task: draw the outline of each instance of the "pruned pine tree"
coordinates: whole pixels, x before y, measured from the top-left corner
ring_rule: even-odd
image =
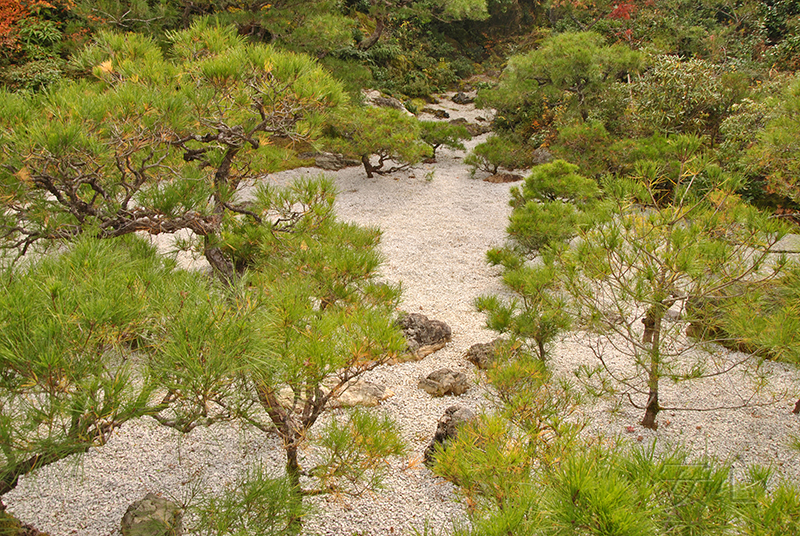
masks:
[[[514,295],[510,300],[497,295],[481,296],[475,303],[478,310],[487,314],[487,327],[526,345],[541,360],[545,360],[547,345],[572,324],[565,297],[559,291],[559,275],[553,252],[561,244],[571,239],[580,229],[591,225],[596,216],[600,191],[595,182],[579,175],[577,167],[559,159],[553,163],[537,166],[521,186],[512,188],[510,204],[514,207],[507,230],[509,237],[508,247],[491,249],[487,254],[489,264],[503,266],[503,282]]]
[[[432,154],[431,147],[422,140],[420,124],[414,117],[394,108],[374,107],[361,107],[340,110],[327,125],[327,146],[341,152],[355,155],[361,160],[368,178],[372,178],[376,174],[382,175],[406,169]]]
[[[45,257],[16,272],[3,271],[0,282],[0,451],[0,496],[14,488],[19,477],[70,455],[87,451],[90,447],[103,445],[120,425],[129,420],[163,411],[167,402],[155,394],[155,385],[142,365],[157,353],[156,334],[184,309],[181,293],[210,299],[205,282],[185,272],[176,271],[173,263],[160,258],[142,241],[129,238],[118,241],[103,241],[81,238],[62,255]],[[220,323],[215,329],[229,331],[226,323]]]
[[[189,230],[202,239],[202,251],[216,271],[229,280],[233,275],[233,264],[220,251],[219,231],[234,216],[278,231],[290,229],[297,219],[256,212],[240,198],[239,187],[248,180],[286,165],[292,153],[276,144],[276,140],[309,140],[315,116],[345,101],[340,84],[309,58],[243,42],[233,27],[218,27],[201,18],[185,31],[170,33],[165,54],[153,40],[140,34],[117,35],[103,32],[74,61],[75,67],[87,74],[83,80],[62,83],[44,95],[24,96],[3,93],[0,102],[0,144],[3,150],[0,171],[0,234],[2,247],[23,256],[33,245],[87,234],[106,239],[140,231],[156,234]]]
[[[197,427],[236,421],[266,434],[277,434],[286,457],[285,474],[274,480],[256,469],[236,489],[248,496],[234,496],[207,508],[250,508],[280,512],[283,527],[274,534],[297,532],[302,523],[303,497],[325,493],[360,494],[379,486],[386,467],[385,458],[405,451],[398,431],[389,419],[367,412],[338,412],[323,426],[314,426],[356,379],[405,350],[405,340],[394,322],[401,288],[377,281],[379,231],[335,220],[331,182],[312,178],[282,190],[263,188],[252,205],[268,207],[275,214],[303,212],[290,233],[274,233],[267,227],[224,228],[232,258],[250,267],[227,285],[201,274],[180,271],[136,237],[103,240],[84,234],[60,254],[48,255],[28,266],[4,273],[0,327],[0,433],[3,439],[0,466],[0,493],[13,489],[19,476],[70,455],[104,443],[123,422],[146,415],[185,434]],[[321,461],[310,467],[303,463],[303,448],[313,437],[319,440]],[[260,520],[224,517],[253,532],[264,526]]]
[[[444,146],[456,150],[466,150],[461,140],[470,139],[471,135],[464,125],[454,124],[441,121],[421,121],[421,139],[432,148],[432,157],[435,161],[436,155],[436,151],[439,147]]]
[[[187,297],[186,310],[179,322],[167,327],[158,358],[152,362],[153,373],[169,395],[170,409],[155,416],[160,422],[184,431],[209,423],[237,419],[267,434],[278,433],[286,456],[286,476],[291,493],[287,499],[302,504],[302,497],[327,493],[359,494],[378,486],[385,468],[385,457],[402,453],[404,446],[392,421],[365,412],[339,416],[318,431],[314,427],[339,396],[366,372],[396,357],[405,347],[405,341],[394,321],[401,289],[375,279],[382,258],[377,250],[380,231],[337,221],[332,211],[331,183],[325,180],[301,181],[284,193],[265,188],[257,198],[279,206],[303,207],[308,215],[297,222],[292,233],[244,233],[249,229],[232,229],[226,238],[238,262],[251,266],[222,302],[207,303],[203,296]],[[303,462],[303,448],[313,436],[319,437],[323,461],[309,467]],[[217,326],[227,317],[237,318],[226,332]],[[301,525],[300,517],[292,515],[289,524],[296,529]]]
[[[75,66],[88,74],[86,80],[65,83],[40,96],[3,95],[0,101],[2,246],[18,257],[71,240],[113,239],[139,231],[155,234],[188,230],[201,239],[201,250],[227,285],[219,287],[195,274],[188,283],[162,277],[178,290],[163,301],[153,300],[153,322],[143,313],[106,329],[100,305],[80,328],[48,344],[50,314],[46,307],[61,307],[47,281],[16,289],[18,304],[27,304],[21,294],[45,290],[36,320],[5,332],[27,342],[21,329],[43,334],[39,345],[63,345],[48,352],[11,339],[4,346],[3,378],[9,382],[2,426],[7,437],[3,479],[11,487],[20,474],[72,452],[103,442],[119,423],[144,414],[186,433],[197,426],[239,419],[266,433],[279,433],[287,458],[288,500],[301,505],[303,496],[331,491],[359,492],[379,481],[382,456],[400,452],[402,445],[390,422],[367,414],[337,421],[328,435],[347,430],[355,438],[346,450],[339,441],[328,442],[329,459],[318,467],[303,468],[300,448],[323,413],[352,381],[403,349],[402,336],[392,323],[400,289],[376,281],[378,231],[337,222],[333,215],[334,187],[329,181],[314,178],[280,191],[263,185],[245,199],[241,187],[266,171],[283,167],[293,154],[281,146],[311,139],[320,114],[345,102],[341,87],[310,58],[245,44],[234,30],[200,20],[187,30],[170,34],[166,54],[146,36],[102,34],[76,59]],[[126,293],[140,288],[133,283],[113,295],[118,307],[152,302],[145,290],[129,299]],[[32,389],[49,412],[43,421],[41,408],[30,408],[30,425],[17,422]],[[81,319],[67,315],[83,305],[63,306],[67,328]],[[138,360],[126,360],[126,344],[134,336]],[[128,281],[113,269],[100,269],[117,283]],[[298,531],[300,516],[288,514],[289,530]],[[98,296],[108,298],[105,282],[96,282]],[[59,437],[38,436],[53,424]],[[30,368],[43,359],[42,369]],[[71,440],[77,447],[61,447]]]
[[[471,173],[474,177],[476,172],[480,170],[493,175],[497,174],[501,167],[511,171],[527,165],[529,160],[524,153],[529,149],[510,138],[496,135],[490,135],[485,142],[478,144],[467,156],[464,162],[472,167]]]
[[[770,249],[787,232],[781,221],[758,211],[735,194],[736,182],[705,162],[700,156],[689,151],[681,163],[681,175],[665,197],[654,164],[640,161],[637,177],[609,179],[603,185],[611,216],[606,223],[579,230],[572,247],[563,249],[558,262],[562,263],[563,282],[583,320],[604,342],[592,347],[604,368],[624,387],[631,402],[645,411],[642,426],[657,428],[656,416],[662,409],[693,409],[681,404],[662,405],[659,388],[662,380],[682,381],[721,375],[749,363],[758,365],[750,356],[723,359],[709,342],[736,343],[709,328],[707,319],[722,306],[735,306],[734,298],[746,285],[751,288],[776,278],[785,267],[785,259],[770,253]],[[625,372],[609,363],[608,348],[630,360]],[[685,136],[677,136],[670,142],[689,148],[697,145]],[[681,318],[681,322],[667,322],[669,310]],[[687,323],[696,327],[691,338],[684,334]],[[740,393],[744,405],[753,394]]]

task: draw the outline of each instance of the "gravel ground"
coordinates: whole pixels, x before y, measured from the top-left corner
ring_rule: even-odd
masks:
[[[319,498],[314,501],[317,510],[306,523],[306,534],[353,535],[413,534],[427,527],[437,534],[449,534],[453,525],[467,522],[457,490],[421,465],[421,455],[446,407],[456,403],[477,409],[485,402],[484,390],[473,366],[463,358],[470,345],[491,340],[495,335],[483,327],[484,318],[471,306],[475,296],[502,291],[497,271],[484,262],[486,249],[503,243],[508,214],[508,184],[492,184],[471,177],[462,160],[465,153],[440,149],[438,163],[422,165],[411,172],[367,179],[362,168],[350,168],[333,174],[340,191],[336,209],[342,219],[378,226],[383,230],[382,250],[387,258],[380,274],[388,280],[403,282],[405,310],[447,322],[454,331],[451,344],[420,361],[380,367],[364,378],[385,385],[395,394],[377,408],[397,420],[410,446],[410,455],[391,462],[391,471],[384,490],[355,499]],[[195,430],[184,437],[144,419],[124,425],[105,446],[49,466],[21,479],[16,489],[2,498],[12,513],[54,536],[78,535],[101,536],[117,535],[120,520],[128,505],[151,491],[184,503],[201,493],[213,493],[230,484],[245,469],[259,463],[278,474],[282,466],[281,450],[276,438],[227,425]],[[642,411],[604,399],[578,410],[589,421],[589,431],[645,443],[657,437],[660,445],[682,441],[695,451],[731,460],[738,470],[752,463],[772,464],[779,474],[800,483],[797,454],[788,448],[790,435],[800,435],[800,418],[790,412],[800,393],[797,370],[785,365],[767,364],[773,373],[770,390],[788,395],[764,406],[714,412],[663,412],[657,433],[638,426]],[[743,391],[744,379],[732,376],[691,386],[664,386],[663,400],[734,405]],[[434,399],[416,387],[419,379],[442,366],[467,373],[474,385],[463,396]],[[582,335],[572,332],[554,345],[552,363],[556,370],[568,377],[579,364],[596,362]],[[276,184],[285,184],[297,176],[320,174],[320,169],[300,169],[267,177]],[[441,100],[452,117],[476,118],[477,111]],[[313,449],[303,454],[312,460]]]

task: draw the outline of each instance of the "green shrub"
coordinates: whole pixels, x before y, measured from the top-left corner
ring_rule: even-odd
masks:
[[[436,154],[436,150],[441,146],[445,146],[452,149],[464,150],[464,146],[461,140],[472,138],[470,134],[464,125],[456,125],[440,121],[421,121],[421,139],[432,148],[433,152],[432,156],[435,160]]]
[[[472,166],[472,174],[479,170],[492,174],[497,174],[500,167],[509,170],[530,167],[533,163],[532,148],[523,144],[512,137],[499,135],[490,135],[486,141],[476,146],[467,156],[464,161],[468,165]]]
[[[181,307],[181,296],[173,290],[207,292],[195,276],[174,271],[174,264],[157,256],[155,250],[136,238],[114,241],[103,241],[84,238],[69,246],[64,254],[47,257],[16,273],[3,272],[0,287],[0,391],[5,402],[0,407],[0,433],[3,457],[0,466],[0,495],[14,487],[19,476],[41,466],[104,443],[118,426],[131,419],[159,411],[162,407],[151,399],[153,383],[141,370],[135,370],[130,361],[134,354],[145,360],[156,351],[163,323]]]
[[[797,488],[784,482],[768,485],[769,472],[754,468],[749,471],[751,477],[741,482],[732,480],[729,466],[712,458],[691,456],[684,448],[676,447],[656,455],[655,446],[633,448],[622,445],[611,447],[588,446],[567,449],[556,464],[543,463],[530,471],[527,483],[519,481],[518,472],[507,456],[490,460],[487,455],[503,445],[497,439],[513,446],[513,440],[490,432],[498,426],[483,424],[482,436],[470,431],[471,445],[458,443],[452,446],[480,468],[472,476],[481,482],[464,481],[470,485],[464,489],[468,497],[480,490],[490,496],[514,484],[514,495],[501,503],[473,498],[470,504],[477,507],[472,516],[472,528],[458,532],[459,535],[496,536],[511,534],[523,536],[557,535],[638,536],[700,535],[765,536],[796,534],[800,525],[800,502]],[[509,464],[486,474],[490,461]],[[445,462],[451,463],[453,456],[448,455]],[[474,455],[461,449],[478,451]]]
[[[723,298],[702,322],[705,329],[722,331],[723,337],[729,340],[729,344],[782,361],[800,364],[800,267],[796,264],[789,268],[783,277],[766,285],[758,285],[746,286],[744,291],[737,292],[727,298]]]
[[[386,174],[404,169],[420,161],[431,154],[431,147],[421,139],[420,124],[415,118],[399,110],[380,107],[347,108],[329,120],[325,128],[327,137],[325,142],[328,147],[334,150],[359,157],[369,178],[376,174]],[[378,158],[377,162],[370,160],[374,155]]]

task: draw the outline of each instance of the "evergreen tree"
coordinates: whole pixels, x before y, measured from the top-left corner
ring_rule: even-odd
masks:
[[[637,177],[609,179],[604,183],[604,192],[610,205],[610,219],[603,224],[581,229],[573,246],[562,249],[559,260],[563,265],[564,283],[582,318],[594,332],[631,360],[633,373],[622,373],[610,366],[601,343],[592,348],[605,369],[624,386],[631,400],[638,394],[645,396],[645,402],[633,402],[645,410],[642,426],[657,428],[656,417],[663,407],[658,393],[661,379],[680,381],[719,375],[749,363],[757,366],[757,361],[748,356],[730,363],[713,359],[705,350],[708,339],[723,343],[726,336],[715,334],[703,321],[719,307],[726,296],[735,295],[745,282],[752,285],[769,281],[781,274],[785,260],[770,253],[772,246],[787,232],[783,224],[743,202],[735,193],[736,181],[709,165],[695,152],[699,146],[698,138],[679,136],[670,140],[683,155],[678,180],[666,198],[658,186],[657,166],[647,162],[639,163]],[[667,323],[666,317],[674,305],[683,322]],[[698,326],[694,339],[687,339],[683,333],[686,323]],[[670,409],[683,409],[678,404]]]
[[[0,169],[2,247],[25,254],[33,244],[85,234],[107,239],[138,231],[157,234],[189,229],[203,240],[201,250],[217,272],[229,279],[234,275],[231,261],[220,253],[219,232],[233,216],[280,231],[295,221],[257,212],[240,198],[239,186],[267,171],[285,166],[293,154],[274,142],[279,139],[306,140],[312,135],[313,116],[344,101],[341,86],[308,57],[278,52],[270,47],[246,45],[232,28],[214,26],[203,18],[187,30],[171,34],[167,58],[153,40],[138,34],[117,35],[103,32],[74,62],[89,78],[62,84],[47,94],[33,96],[1,95],[0,136],[3,146],[3,164]]]

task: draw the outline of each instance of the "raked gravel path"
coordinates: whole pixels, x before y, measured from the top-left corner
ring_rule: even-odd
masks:
[[[508,184],[492,184],[472,177],[462,160],[465,153],[441,149],[437,164],[423,164],[411,172],[368,179],[360,167],[327,174],[335,179],[340,191],[336,210],[343,219],[382,228],[382,251],[387,259],[380,272],[386,280],[403,282],[405,310],[444,321],[453,328],[452,343],[421,361],[381,367],[365,378],[387,386],[394,394],[377,409],[395,418],[410,446],[410,454],[392,462],[385,490],[357,498],[318,498],[313,502],[316,509],[305,525],[306,534],[353,535],[421,534],[426,527],[435,534],[450,534],[453,526],[468,521],[456,488],[421,465],[421,455],[446,407],[456,403],[478,409],[485,401],[485,393],[474,367],[463,358],[470,345],[491,340],[496,335],[484,328],[484,318],[471,305],[475,297],[490,292],[502,292],[497,270],[484,263],[486,249],[503,243],[508,214]],[[2,497],[11,512],[53,536],[116,536],[126,507],[151,491],[184,503],[201,494],[216,492],[230,484],[247,468],[259,463],[277,475],[282,470],[282,453],[276,438],[228,425],[195,430],[184,436],[144,419],[124,425],[105,446],[49,466],[21,479],[16,489]],[[763,407],[709,413],[663,412],[658,433],[640,428],[641,411],[606,400],[581,409],[594,432],[646,443],[657,437],[660,444],[683,442],[698,452],[732,460],[737,471],[751,463],[772,464],[779,474],[800,483],[798,453],[788,448],[791,435],[800,435],[800,418],[790,412],[800,393],[797,370],[786,365],[768,364],[773,371],[772,390],[789,396]],[[675,400],[696,399],[698,403],[734,403],[742,389],[734,377],[690,387],[664,387],[663,397]],[[458,397],[433,398],[415,386],[420,378],[443,366],[465,372],[474,383],[468,392]],[[553,366],[568,377],[579,364],[595,362],[579,334],[568,334],[553,347]],[[452,116],[473,120],[482,112],[442,100],[441,104]],[[320,174],[318,169],[299,169],[266,178],[276,184],[286,184],[298,176]],[[303,454],[313,460],[313,449]],[[472,140],[472,146],[486,136]]]

